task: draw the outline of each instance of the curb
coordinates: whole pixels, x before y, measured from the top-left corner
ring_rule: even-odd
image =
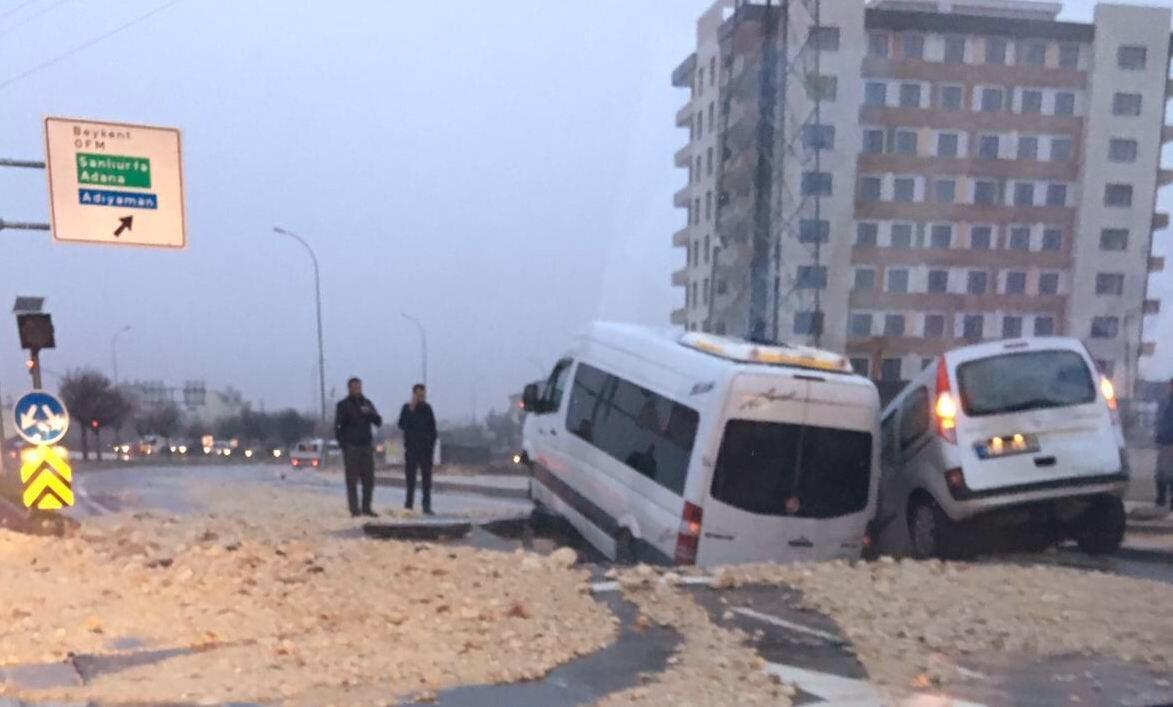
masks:
[[[1173,551],[1169,551],[1143,548],[1138,548],[1123,546],[1113,554],[1114,557],[1145,562],[1153,562],[1173,564]]]
[[[473,494],[492,497],[519,499],[530,499],[530,494],[528,488],[514,488],[493,486],[462,482],[440,481],[433,479],[432,490],[436,491]],[[376,484],[383,484],[399,488],[404,488],[406,484],[405,478],[390,476],[376,476]]]

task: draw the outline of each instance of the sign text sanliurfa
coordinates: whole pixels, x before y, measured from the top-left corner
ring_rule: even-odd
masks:
[[[180,133],[178,129],[49,117],[45,119],[46,162],[49,184],[52,231],[55,241],[99,243],[170,248],[185,248],[186,238]]]

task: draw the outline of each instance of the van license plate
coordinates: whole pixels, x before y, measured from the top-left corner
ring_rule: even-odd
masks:
[[[1038,452],[1040,448],[1036,436],[1032,435],[1015,434],[1006,436],[994,437],[984,443],[975,444],[976,453],[980,459],[985,459]]]

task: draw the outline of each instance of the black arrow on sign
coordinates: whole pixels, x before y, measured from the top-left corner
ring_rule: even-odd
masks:
[[[119,237],[125,230],[133,230],[133,215],[119,218],[120,225],[113,233],[114,237]]]

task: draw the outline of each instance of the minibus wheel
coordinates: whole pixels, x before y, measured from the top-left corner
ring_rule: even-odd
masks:
[[[917,559],[946,558],[951,554],[951,539],[953,532],[953,523],[933,499],[923,495],[914,497],[909,514],[909,532],[913,557]]]
[[[1073,522],[1072,534],[1081,550],[1089,555],[1104,555],[1114,553],[1120,549],[1124,539],[1126,524],[1126,514],[1123,502],[1119,497],[1108,495],[1097,498],[1088,509]]]
[[[615,538],[616,547],[615,556],[615,562],[619,565],[633,565],[637,562],[634,536],[628,528],[624,527],[619,529],[616,533]]]

